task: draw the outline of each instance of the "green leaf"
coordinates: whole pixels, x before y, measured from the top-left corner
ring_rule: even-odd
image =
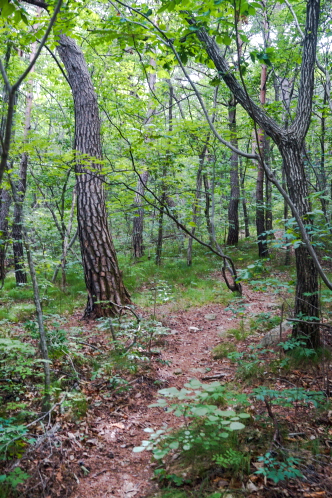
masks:
[[[246,427],[245,426],[245,425],[239,422],[232,422],[229,427],[229,428],[231,431],[240,430]]]

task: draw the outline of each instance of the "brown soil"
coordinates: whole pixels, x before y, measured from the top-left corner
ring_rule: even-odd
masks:
[[[157,429],[167,424],[173,426],[180,421],[160,408],[147,407],[156,400],[157,394],[156,380],[162,386],[181,388],[189,379],[196,378],[201,380],[216,375],[224,374],[223,381],[232,380],[234,373],[234,366],[227,360],[213,360],[211,350],[223,340],[230,340],[225,337],[226,330],[237,326],[239,322],[230,311],[226,311],[225,306],[210,304],[202,307],[178,312],[167,317],[167,326],[171,329],[167,341],[167,347],[162,350],[161,359],[171,364],[157,367],[146,376],[140,377],[131,390],[129,403],[109,414],[106,405],[101,404],[97,415],[93,413],[94,421],[86,422],[92,424],[97,438],[85,448],[84,464],[90,467],[90,473],[80,481],[70,498],[106,498],[114,496],[118,498],[144,497],[156,490],[156,485],[150,481],[153,476],[153,466],[150,462],[151,456],[150,452],[133,453],[133,447],[140,445],[141,441],[148,438],[143,429],[149,427]],[[246,292],[245,302],[249,313],[258,313],[271,310],[272,299],[261,293]],[[259,342],[261,336],[250,337],[249,342]],[[165,313],[164,309],[160,312]]]
[[[247,351],[250,345],[259,343],[263,334],[256,333],[239,342],[227,336],[228,329],[239,327],[240,321],[225,305],[211,304],[199,308],[173,312],[169,306],[161,306],[157,309],[159,318],[170,329],[159,355],[154,356],[147,368],[128,378],[130,390],[122,392],[109,386],[106,379],[84,380],[83,371],[80,387],[91,404],[84,419],[73,422],[73,416],[58,413],[56,422],[58,426],[57,432],[44,439],[39,446],[34,445],[21,460],[20,466],[33,476],[22,488],[22,496],[29,498],[41,497],[48,498],[140,498],[153,496],[159,491],[156,481],[152,479],[156,464],[151,461],[151,452],[134,453],[133,448],[149,437],[144,428],[154,428],[177,427],[179,419],[159,408],[149,408],[150,404],[155,402],[158,396],[157,390],[163,387],[182,387],[189,379],[196,378],[207,382],[215,380],[226,382],[234,380],[235,366],[228,359],[214,360],[210,351],[223,341],[233,341],[239,351]],[[331,471],[322,467],[313,473],[312,482],[308,479],[306,487],[301,484],[267,493],[266,482],[253,474],[248,482],[247,495],[251,497],[284,496],[309,496],[313,498],[320,496],[332,496],[328,490]],[[330,420],[321,420],[313,424],[310,409],[302,408],[299,412],[278,412],[278,417],[286,419],[294,433],[306,434],[306,439],[314,438],[331,426]],[[275,296],[246,289],[243,300],[244,318],[263,312],[277,314],[281,311],[275,305]],[[292,372],[287,379],[274,377],[275,389],[288,388],[292,385],[318,390],[322,388],[321,382],[324,377],[318,378],[310,373]],[[94,321],[84,325],[87,337],[82,339],[85,354],[98,354],[95,349],[106,350],[110,348],[109,338],[97,331]],[[258,404],[250,408],[254,419],[266,411],[266,407]],[[217,476],[214,480],[217,486],[227,486],[228,480]],[[83,326],[78,313],[72,320],[71,326]],[[243,386],[243,392],[249,393],[258,382]],[[255,429],[258,433],[261,427],[258,422]],[[271,424],[271,443],[273,434],[273,424]],[[40,434],[45,433],[45,427],[41,427]],[[54,419],[47,427],[54,427]],[[59,377],[62,371],[59,365]]]

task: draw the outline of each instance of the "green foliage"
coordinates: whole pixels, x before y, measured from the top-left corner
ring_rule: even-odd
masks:
[[[270,389],[264,386],[259,387],[254,389],[253,394],[256,399],[264,401],[267,398],[271,403],[271,404],[288,407],[293,407],[293,405],[298,403],[303,402],[307,404],[313,404],[316,408],[325,402],[324,392],[310,391],[303,389],[305,388],[300,388],[284,389],[281,391]]]
[[[226,403],[233,404],[246,401],[246,398],[233,392],[228,391],[226,387],[216,382],[209,384],[203,384],[196,379],[192,379],[181,391],[174,387],[157,391],[164,396],[151,406],[157,406],[166,410],[173,412],[175,416],[184,418],[185,427],[174,434],[168,430],[161,429],[156,431],[150,428],[144,430],[150,434],[150,439],[142,442],[141,446],[134,448],[134,452],[139,452],[150,449],[156,459],[161,459],[174,450],[179,450],[184,455],[210,455],[220,454],[229,442],[232,435],[245,428],[243,421],[251,416],[244,412],[237,413],[232,409],[221,410],[220,406]]]
[[[218,345],[214,347],[212,351],[212,355],[214,359],[221,359],[227,357],[232,352],[236,351],[236,347],[234,343],[223,342]]]
[[[259,378],[263,376],[264,372],[267,368],[267,366],[265,363],[264,354],[269,352],[273,352],[272,350],[259,348],[255,346],[249,346],[248,351],[241,353],[236,352],[227,354],[229,359],[234,362],[238,365],[236,374],[239,379],[244,380],[248,380],[252,378]]]
[[[258,458],[259,462],[263,463],[263,467],[259,468],[255,473],[263,476],[274,481],[275,484],[288,479],[292,479],[304,477],[300,470],[295,467],[300,463],[299,460],[291,456],[286,457],[284,461],[280,461],[273,453],[267,452],[266,454]]]
[[[262,332],[267,331],[279,325],[280,323],[280,316],[276,315],[271,314],[273,313],[267,312],[263,312],[254,316],[250,321],[250,329],[257,332]]]
[[[31,345],[23,342],[17,339],[5,338],[0,338],[0,374],[2,381],[2,390],[9,391],[12,393],[18,393],[23,389],[22,385],[22,381],[35,373],[34,369],[36,362],[35,356],[36,352],[35,348]]]
[[[216,463],[225,469],[231,469],[233,475],[241,475],[244,473],[249,473],[250,469],[250,456],[247,452],[243,452],[230,448],[220,455],[217,455],[215,458]]]
[[[8,458],[19,458],[23,454],[27,442],[30,443],[34,442],[34,439],[28,436],[28,431],[25,425],[17,423],[17,419],[12,417],[7,419],[3,418],[0,418],[0,460],[5,460]]]
[[[1,498],[7,498],[11,491],[16,489],[18,485],[24,483],[30,476],[19,467],[15,467],[12,471],[7,474],[0,475],[0,484],[1,488],[0,493]]]
[[[89,406],[85,394],[78,391],[71,391],[73,392],[67,393],[66,398],[63,404],[65,409],[71,416],[72,420],[78,420],[83,418],[86,414]]]
[[[190,484],[191,480],[190,479],[186,479],[182,477],[175,474],[168,474],[166,470],[162,468],[163,469],[157,469],[153,472],[155,476],[162,485],[168,484],[172,484],[176,486],[182,486],[185,484]]]

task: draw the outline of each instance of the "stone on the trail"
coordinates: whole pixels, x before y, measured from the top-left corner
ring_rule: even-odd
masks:
[[[267,302],[269,303],[266,303],[266,307],[269,308],[277,308],[279,307],[278,303],[271,302]]]
[[[181,375],[183,373],[182,369],[179,368],[173,371],[174,376],[175,375]]]
[[[190,332],[195,332],[199,331],[199,328],[197,327],[191,326],[188,328]]]
[[[227,330],[225,330],[223,326],[218,326],[216,329],[218,333],[219,336],[223,336],[227,334]]]
[[[277,344],[282,341],[282,337],[280,337],[280,325],[278,325],[278,326],[274,328],[267,332],[260,343],[260,345],[264,347],[269,346],[276,344]],[[284,332],[290,328],[289,322],[285,321],[281,323],[281,335],[285,333]]]
[[[210,320],[215,320],[216,318],[216,314],[206,314],[204,317],[205,319]]]
[[[179,334],[179,331],[175,329],[171,329],[173,330],[170,330],[170,334],[175,335]]]
[[[202,374],[206,373],[206,368],[202,367],[197,367],[199,368],[193,368],[189,370],[191,374],[192,373],[194,374],[197,373],[204,373]]]

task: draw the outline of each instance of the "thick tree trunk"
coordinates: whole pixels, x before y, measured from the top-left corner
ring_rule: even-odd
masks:
[[[319,327],[315,322],[319,321],[319,301],[318,272],[308,251],[304,245],[300,245],[295,251],[297,277],[295,303],[295,316],[307,323],[298,323],[293,326],[293,336],[306,335],[308,346],[317,348],[320,342],[319,333]],[[308,192],[301,144],[289,141],[280,144],[279,149],[284,161],[284,166],[289,195],[291,199],[305,223],[310,229],[311,220],[305,217],[312,210],[308,198]]]
[[[238,159],[238,154],[232,150],[231,157],[230,184],[231,190],[230,195],[230,199],[228,207],[228,235],[226,245],[237,245],[239,238],[239,223],[238,210],[240,193],[239,188]],[[236,99],[233,97],[230,102],[228,110],[229,127],[231,132],[231,137],[230,142],[234,147],[238,148],[238,142],[236,132]]]
[[[130,303],[130,297],[124,286],[118,264],[116,254],[108,225],[100,161],[102,156],[100,134],[100,124],[97,100],[89,72],[81,50],[74,41],[65,35],[61,35],[58,50],[60,56],[65,66],[73,94],[75,110],[75,148],[77,152],[76,165],[76,185],[78,230],[86,285],[88,293],[88,300],[85,312],[85,317],[98,317],[114,315],[119,312],[119,306]]]

